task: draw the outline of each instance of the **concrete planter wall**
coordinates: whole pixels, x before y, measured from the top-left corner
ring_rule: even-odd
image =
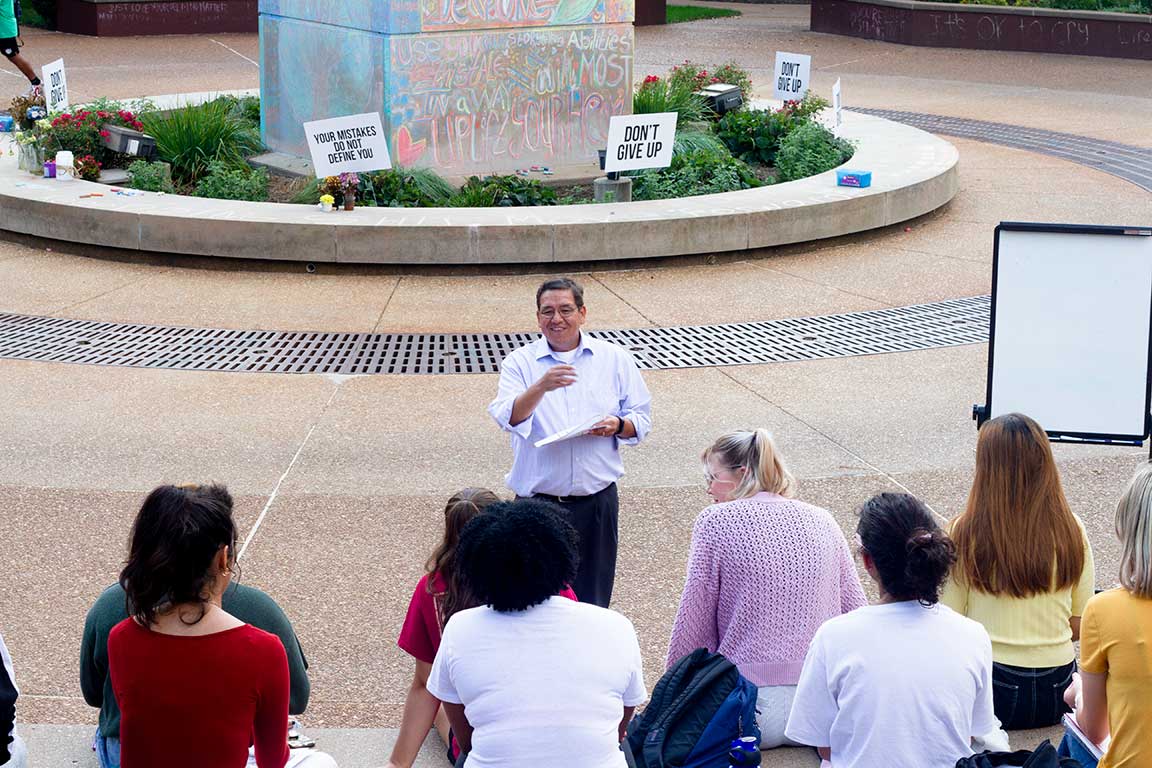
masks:
[[[913,0],[812,0],[810,28],[815,31],[908,45],[1010,51],[1055,53],[1152,60],[1152,16],[1130,14],[920,2]]]
[[[258,28],[257,0],[57,0],[58,29],[63,32],[99,36],[122,36],[213,33],[255,33]]]

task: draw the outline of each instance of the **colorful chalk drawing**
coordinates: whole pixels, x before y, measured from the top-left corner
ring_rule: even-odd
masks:
[[[422,165],[458,172],[475,172],[526,167],[533,164],[556,165],[592,162],[606,141],[609,118],[630,108],[633,38],[631,25],[600,25],[577,28],[427,35],[392,39],[385,99],[390,106],[388,121],[398,156],[404,154]]]
[[[510,171],[535,165],[589,165],[604,146],[610,116],[631,113],[634,0],[364,0],[340,3],[329,0],[261,0],[261,82],[265,144],[278,151],[307,156],[302,122],[379,109],[390,138],[390,150],[398,165],[430,167],[451,175]]]

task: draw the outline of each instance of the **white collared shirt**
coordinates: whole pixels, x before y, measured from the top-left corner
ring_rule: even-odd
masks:
[[[619,443],[636,444],[646,437],[651,428],[651,397],[632,355],[623,347],[582,334],[571,364],[577,371],[576,383],[546,393],[533,413],[517,426],[510,425],[514,401],[551,368],[561,363],[544,337],[513,352],[502,363],[498,394],[487,410],[501,428],[512,433],[513,467],[504,480],[518,496],[530,496],[537,493],[559,496],[582,496],[598,493],[625,473],[618,449]],[[582,436],[535,448],[536,441],[593,417],[610,415],[626,419],[634,425],[637,436],[629,439]]]

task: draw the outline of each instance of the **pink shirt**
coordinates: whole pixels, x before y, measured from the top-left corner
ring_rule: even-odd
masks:
[[[846,539],[834,519],[823,509],[771,493],[761,493],[752,497],[709,506],[698,516],[693,531],[685,586],[672,632],[668,654],[668,666],[698,647],[722,654],[736,665],[741,673],[757,686],[795,685],[798,681],[808,647],[817,630],[826,620],[867,604]]]

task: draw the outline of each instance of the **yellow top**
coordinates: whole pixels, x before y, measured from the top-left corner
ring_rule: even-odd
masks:
[[[1040,594],[1025,598],[1016,598],[1006,595],[996,596],[970,589],[956,571],[946,584],[941,602],[958,612],[982,624],[991,638],[994,662],[1028,668],[1049,668],[1069,664],[1075,657],[1069,618],[1082,615],[1087,602],[1094,594],[1095,579],[1093,555],[1082,522],[1076,517],[1084,541],[1085,563],[1079,582],[1070,589]]]
[[[1146,768],[1152,764],[1152,600],[1136,597],[1125,589],[1117,588],[1100,594],[1091,599],[1083,615],[1081,646],[1081,669],[1087,673],[1107,674],[1106,688],[1111,743],[1098,768]]]

